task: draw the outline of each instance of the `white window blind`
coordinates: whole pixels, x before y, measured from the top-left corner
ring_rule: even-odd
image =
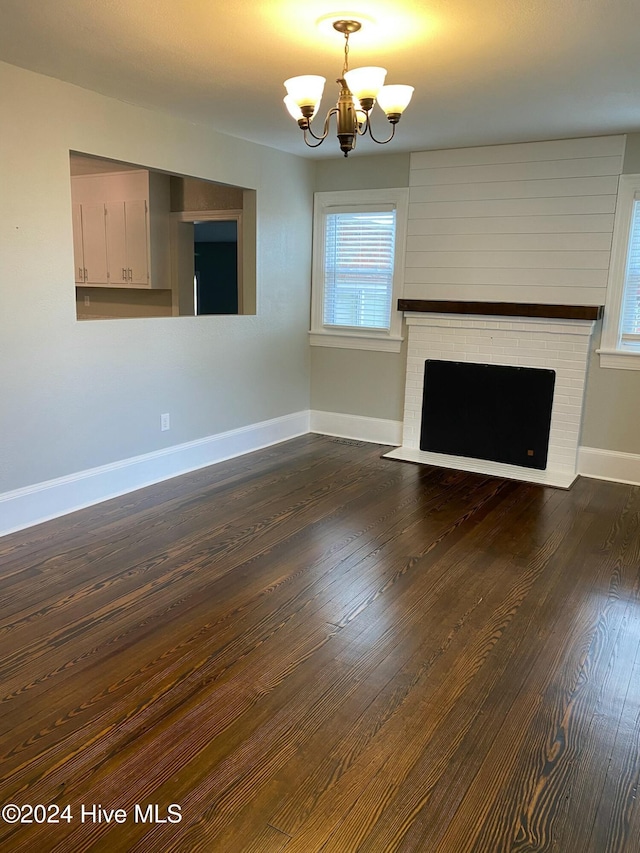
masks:
[[[633,203],[632,215],[625,274],[621,318],[621,335],[623,345],[634,347],[640,345],[640,200],[636,197]]]
[[[328,213],[326,217],[324,263],[324,292],[323,321],[326,326],[378,329],[386,330],[390,329],[393,285],[396,220],[396,209],[371,211],[357,211]]]

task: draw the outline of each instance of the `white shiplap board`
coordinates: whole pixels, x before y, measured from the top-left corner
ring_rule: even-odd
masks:
[[[410,196],[404,296],[408,298],[535,302],[555,304],[604,304],[618,183],[624,152],[625,136],[590,138],[422,152],[411,154]]]

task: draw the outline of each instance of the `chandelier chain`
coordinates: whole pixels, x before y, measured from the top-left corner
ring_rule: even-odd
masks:
[[[344,65],[343,63],[342,77],[344,77],[348,70],[349,40],[349,32],[345,33]]]

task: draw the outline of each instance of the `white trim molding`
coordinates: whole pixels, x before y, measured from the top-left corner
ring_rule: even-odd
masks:
[[[309,332],[309,342],[311,346],[317,346],[390,352],[400,352],[404,338],[400,337],[368,335],[363,334],[321,332]]]
[[[402,422],[393,420],[322,411],[312,409],[310,416],[311,432],[385,445],[397,446],[401,444],[402,436]]]
[[[635,485],[640,485],[640,454],[633,454],[596,448],[580,446],[578,456],[578,473],[582,476]]]
[[[406,231],[409,191],[407,187],[395,188],[318,192],[314,194],[313,248],[312,271],[310,345],[354,349],[400,352],[402,341],[402,313],[397,310],[397,300],[403,296],[404,278],[404,260],[406,245]],[[325,243],[327,215],[333,213],[355,212],[359,209],[368,210],[396,209],[393,284],[390,305],[389,329],[373,329],[362,327],[324,326],[325,265]]]
[[[600,367],[608,368],[632,370],[640,370],[640,352],[634,352],[630,351],[626,352],[619,350],[606,350],[602,348],[596,350],[600,357]]]
[[[612,246],[601,340],[601,347],[597,351],[600,357],[600,366],[604,368],[635,370],[640,369],[640,354],[637,343],[626,345],[622,338],[623,310],[627,277],[627,267],[633,230],[634,202],[640,198],[640,174],[625,174],[620,176],[614,226]]]
[[[46,521],[156,483],[308,433],[310,429],[310,411],[306,410],[250,425],[87,470],[0,494],[0,536]]]

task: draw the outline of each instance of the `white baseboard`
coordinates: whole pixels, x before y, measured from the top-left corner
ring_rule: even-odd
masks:
[[[635,485],[640,485],[640,455],[589,447],[580,447],[578,454],[578,473],[583,476]]]
[[[397,446],[402,443],[402,422],[391,420],[352,415],[348,414],[311,410],[310,415],[310,432],[324,434],[374,443]]]
[[[46,521],[149,485],[311,432],[394,446],[402,445],[402,422],[314,410],[295,413],[113,463],[0,494],[0,536]],[[578,456],[578,473],[585,476],[640,486],[640,455],[580,446]]]
[[[46,521],[152,484],[305,434],[310,431],[309,411],[302,411],[145,454],[0,494],[0,536]]]

